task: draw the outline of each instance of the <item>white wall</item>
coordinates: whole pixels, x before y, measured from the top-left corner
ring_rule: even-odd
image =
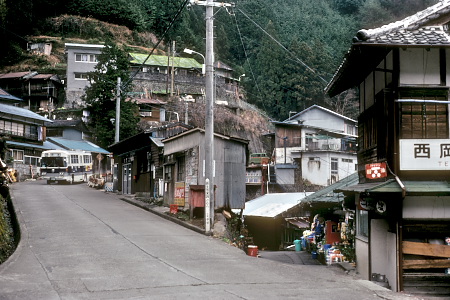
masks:
[[[303,125],[308,126],[312,126],[331,130],[336,131],[340,131],[344,132],[345,128],[345,120],[340,117],[323,110],[319,108],[313,108],[308,110],[301,114],[300,119],[303,121]]]
[[[295,184],[294,179],[295,181],[295,177],[294,175],[295,169],[292,168],[288,169],[284,169],[277,168],[276,171],[276,176],[277,184],[281,184],[281,185],[285,184],[289,184],[290,185]]]
[[[371,219],[371,245],[370,243],[371,250],[371,272],[373,273],[384,274],[388,280],[392,290],[397,291],[398,287],[397,286],[397,257],[396,253],[397,249],[396,234],[388,232],[389,226],[385,219]]]
[[[355,238],[355,249],[357,264],[356,268],[358,273],[361,275],[362,279],[366,280],[370,280],[369,269],[369,247],[368,242],[365,241],[358,238]]]
[[[304,153],[302,160],[302,176],[313,184],[325,186],[332,184],[331,179],[331,158],[338,158],[338,172],[335,178],[338,181],[356,172],[355,169],[355,164],[357,164],[357,159],[356,154],[354,154],[339,152],[324,151],[320,152]],[[353,162],[343,162],[343,159],[351,159]],[[314,160],[309,159],[314,157]]]
[[[439,53],[439,49],[433,48],[429,49],[417,48],[400,49],[400,85],[440,85]]]
[[[450,219],[450,196],[407,196],[403,201],[403,219]]]

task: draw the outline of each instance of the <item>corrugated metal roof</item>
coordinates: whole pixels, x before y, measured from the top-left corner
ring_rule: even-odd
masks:
[[[0,79],[17,78],[21,78],[27,75],[32,73],[33,72],[26,71],[24,72],[18,72],[6,73],[0,74]]]
[[[14,116],[19,116],[25,118],[37,120],[41,121],[52,122],[52,121],[47,118],[41,116],[29,110],[10,105],[0,103],[0,114],[8,114]]]
[[[303,199],[303,201],[316,202],[338,202],[343,199],[343,197],[337,190],[350,186],[352,186],[358,183],[359,179],[358,173],[356,172],[337,182],[322,189]]]
[[[46,150],[55,149],[53,146],[57,146],[46,141],[42,144],[44,145],[38,145],[29,143],[25,143],[10,141],[6,141],[7,146],[10,148],[18,147],[19,148],[30,148]],[[60,148],[59,148],[57,149],[62,149]]]
[[[90,142],[81,140],[67,140],[69,139],[51,137],[47,139],[48,141],[53,143],[67,150],[79,150],[88,151],[96,153],[109,154],[110,152]]]
[[[0,99],[6,100],[17,101],[23,101],[23,99],[21,99],[12,95],[8,93],[2,89],[0,87]]]
[[[164,147],[164,143],[161,141],[165,138],[160,138],[150,137],[150,139],[156,146],[160,147]]]
[[[444,181],[401,181],[405,187],[406,191],[406,195],[414,196],[415,195],[450,195],[450,186],[448,182]],[[353,192],[374,194],[385,193],[402,193],[402,190],[400,186],[397,181],[393,179],[389,179],[388,181],[382,182],[359,184],[354,185],[339,189],[339,191],[348,192]]]
[[[151,66],[160,66],[167,67],[168,63],[168,57],[160,55],[151,55],[147,60],[148,54],[129,53],[132,59],[129,63],[136,64],[141,64],[145,61],[144,65]],[[201,69],[203,64],[198,63],[195,59],[191,58],[175,57],[169,57],[170,62],[169,63],[172,67],[172,58],[173,60],[174,67],[178,68],[182,68],[189,69],[194,68]]]
[[[98,48],[100,49],[105,47],[105,45],[99,44],[89,44],[71,43],[65,43],[65,47],[68,48]]]
[[[247,216],[269,217],[273,218],[277,216],[302,202],[304,198],[312,194],[312,192],[304,192],[300,193],[281,193],[267,194],[252,200],[245,203],[245,208],[242,215]]]

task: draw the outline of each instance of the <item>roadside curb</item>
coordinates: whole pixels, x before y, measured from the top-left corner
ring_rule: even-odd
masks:
[[[156,210],[155,208],[160,206],[145,205],[147,204],[141,203],[138,201],[134,200],[125,198],[126,197],[119,197],[119,199],[135,206],[150,212],[163,218],[167,220],[169,220],[177,224],[185,227],[198,233],[205,234],[203,235],[208,235],[203,229],[185,222],[169,215],[161,211]]]

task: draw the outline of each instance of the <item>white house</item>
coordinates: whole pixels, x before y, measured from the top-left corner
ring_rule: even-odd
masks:
[[[295,189],[304,189],[302,185],[305,180],[314,185],[326,186],[336,182],[356,172],[357,160],[356,151],[357,121],[351,119],[320,106],[314,105],[282,122],[273,122],[275,126],[275,140],[274,159],[276,178],[277,183],[281,185],[295,185]]]

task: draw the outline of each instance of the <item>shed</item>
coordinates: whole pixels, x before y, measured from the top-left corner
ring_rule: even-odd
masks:
[[[167,204],[175,204],[175,190],[179,191],[184,185],[184,199],[177,198],[177,203],[180,207],[189,205],[190,185],[204,185],[205,181],[204,175],[205,143],[205,130],[198,128],[193,129],[164,140],[164,177],[166,190],[163,201]],[[246,189],[246,166],[248,146],[248,140],[227,136],[216,133],[214,135],[214,149],[215,173],[214,184],[216,187],[215,209],[224,208],[244,208]]]
[[[280,193],[268,194],[247,202],[243,214],[245,220],[244,222],[256,245],[261,249],[278,250],[287,244],[292,244],[293,240],[297,238],[300,233],[300,228],[307,228],[315,215],[319,214],[323,216],[327,219],[341,218],[343,213],[341,204],[344,200],[344,195],[340,192],[334,192],[334,191],[347,186],[352,186],[358,182],[358,175],[355,173],[340,181],[316,192],[286,193]]]

